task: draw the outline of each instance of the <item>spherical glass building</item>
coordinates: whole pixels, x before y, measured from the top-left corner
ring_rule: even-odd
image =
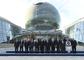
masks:
[[[34,5],[31,18],[29,18],[31,19],[27,21],[26,25],[26,29],[30,29],[39,30],[45,30],[58,29],[59,28],[60,18],[59,14],[56,8],[52,5],[46,2],[40,2],[36,4],[34,4]]]

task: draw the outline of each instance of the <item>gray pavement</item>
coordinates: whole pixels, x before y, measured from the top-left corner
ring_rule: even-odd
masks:
[[[0,60],[84,60],[84,57],[82,56],[0,56]]]

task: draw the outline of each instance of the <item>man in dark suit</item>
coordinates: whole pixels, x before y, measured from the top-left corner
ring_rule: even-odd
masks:
[[[33,51],[33,48],[34,44],[33,40],[30,40],[29,43],[29,50],[32,54]]]
[[[20,43],[18,40],[15,40],[14,44],[15,50],[15,52],[18,52],[18,50]]]
[[[77,44],[76,40],[74,40],[74,44],[73,48],[74,46],[74,50],[76,53],[76,48]]]
[[[59,51],[62,52],[63,42],[62,40],[59,40]]]
[[[62,47],[64,53],[66,50],[66,41],[67,41],[65,37],[63,40],[63,49]]]
[[[44,41],[41,40],[40,49],[41,53],[45,52],[44,51]]]
[[[51,51],[52,39],[50,37],[48,41],[49,45],[49,52],[51,52]]]
[[[60,50],[60,46],[59,45],[60,43],[58,39],[57,41],[57,52],[61,51]]]
[[[54,52],[55,52],[55,41],[50,42],[52,43],[51,46],[51,51]]]
[[[34,41],[35,51],[36,52],[40,51],[39,50],[38,40],[36,41]]]
[[[20,44],[20,51],[23,52],[24,41],[21,41]]]
[[[48,40],[46,40],[45,43],[45,52],[49,53],[49,50],[50,48]]]
[[[56,37],[54,40],[55,49],[56,48],[57,50],[57,46],[58,42]]]
[[[28,41],[29,45],[29,53],[31,50],[31,41],[30,40]]]
[[[72,39],[70,39],[72,48],[72,52],[76,52],[76,48],[77,44],[76,40]]]
[[[29,46],[29,43],[26,39],[24,43],[25,48],[25,52],[28,52],[29,48],[28,50]]]
[[[42,51],[41,50],[41,43],[42,43],[40,38],[39,40],[38,38],[38,52]]]

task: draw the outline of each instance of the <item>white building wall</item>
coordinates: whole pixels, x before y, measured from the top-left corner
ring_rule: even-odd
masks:
[[[2,42],[6,42],[7,41],[7,37],[8,35],[11,39],[12,38],[12,34],[10,28],[11,30],[10,23],[4,20],[0,20],[0,44]]]
[[[83,42],[84,42],[84,21],[82,21],[70,27],[69,35],[72,39],[73,38],[78,41]]]

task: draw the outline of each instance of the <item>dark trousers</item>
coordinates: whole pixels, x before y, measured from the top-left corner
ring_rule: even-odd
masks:
[[[57,52],[61,51],[60,50],[59,46],[57,46]]]
[[[39,52],[39,47],[37,45],[35,48],[35,52]]]
[[[76,46],[72,46],[72,52],[76,52]]]
[[[45,50],[48,54],[50,50],[50,49],[49,45],[48,47],[47,45]]]
[[[23,52],[23,46],[21,46],[20,49],[21,52]]]
[[[33,46],[30,46],[29,48],[29,52],[33,52]]]
[[[25,52],[28,52],[28,47],[25,47]]]
[[[63,48],[63,51],[66,51],[66,46],[64,44]]]
[[[64,52],[66,51],[66,49],[65,45],[62,45],[61,47],[61,51]]]
[[[18,52],[18,47],[15,47],[15,52]]]
[[[50,51],[54,52],[55,50],[55,46],[52,46],[51,48],[52,50]]]
[[[42,45],[40,50],[42,54],[44,51],[44,47]]]

